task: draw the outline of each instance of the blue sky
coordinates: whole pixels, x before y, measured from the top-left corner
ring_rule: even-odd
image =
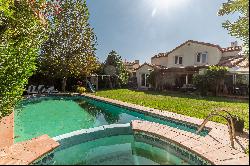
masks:
[[[166,52],[171,50],[187,40],[194,40],[218,44],[222,47],[226,47],[230,45],[230,42],[237,40],[240,44],[241,41],[229,35],[227,30],[225,30],[220,24],[229,18],[234,18],[238,17],[234,15],[226,16],[217,16],[217,13],[222,3],[228,0],[87,0],[90,13],[90,22],[97,36],[98,45],[96,54],[100,61],[104,61],[111,50],[116,50],[123,59],[129,61],[140,60],[140,63],[149,62],[152,56],[160,52]]]

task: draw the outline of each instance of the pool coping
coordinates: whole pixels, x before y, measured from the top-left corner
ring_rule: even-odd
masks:
[[[167,126],[164,130],[164,133],[160,134],[162,137],[168,140],[171,140],[198,154],[203,157],[207,160],[216,165],[225,165],[229,164],[244,165],[249,165],[249,156],[245,153],[245,149],[241,147],[249,146],[249,133],[240,134],[236,135],[235,149],[231,147],[229,138],[228,129],[226,125],[210,121],[206,125],[210,130],[207,136],[203,137],[196,134]],[[168,118],[198,126],[203,122],[203,119],[199,119],[194,117],[190,117],[166,111],[162,111],[160,110],[142,106],[121,101],[102,97],[90,94],[85,93],[80,95],[83,96],[120,106],[121,107],[131,108],[136,111],[136,110],[140,110],[140,112],[152,115],[162,116]],[[147,132],[159,136],[159,127],[162,128],[167,125],[162,125],[158,123],[143,121],[144,125],[143,125],[137,130]],[[172,130],[172,134],[168,133]]]

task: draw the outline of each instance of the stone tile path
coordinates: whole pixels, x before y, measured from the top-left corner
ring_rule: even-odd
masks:
[[[9,114],[11,115],[5,117],[0,120],[0,150],[3,147],[7,146],[11,146],[14,142],[14,112],[11,113],[13,114]]]
[[[23,142],[14,144],[10,146],[0,149],[0,165],[26,165],[30,164],[37,159],[59,146],[59,143],[55,141],[47,135],[42,135],[42,136]]]

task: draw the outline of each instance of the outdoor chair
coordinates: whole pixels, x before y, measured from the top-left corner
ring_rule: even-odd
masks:
[[[48,93],[56,93],[60,92],[53,87],[55,86],[52,86],[50,87],[46,90],[43,92]]]
[[[26,90],[28,95],[30,94],[33,88],[33,86],[31,85],[27,87],[29,88]]]
[[[39,92],[40,94],[45,92],[46,89],[44,85],[39,85],[37,89],[38,90],[38,94]]]
[[[31,94],[37,94],[39,92],[37,91],[36,90],[36,86],[32,85],[28,87],[27,93],[28,95]]]

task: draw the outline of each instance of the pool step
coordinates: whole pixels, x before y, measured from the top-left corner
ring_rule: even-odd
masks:
[[[43,135],[38,137],[37,137],[30,140],[19,143],[17,143],[9,147],[7,147],[0,149],[0,165],[24,165],[31,164],[31,163],[52,150],[59,146],[59,143],[55,141],[47,135]]]

